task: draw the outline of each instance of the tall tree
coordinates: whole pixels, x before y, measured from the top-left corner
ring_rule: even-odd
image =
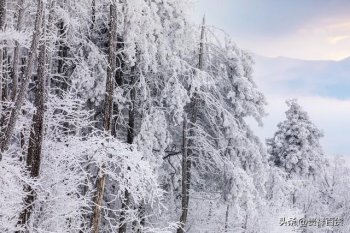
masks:
[[[31,46],[29,52],[27,64],[26,69],[24,74],[24,78],[21,84],[18,95],[17,94],[16,100],[13,107],[11,111],[10,117],[6,127],[5,133],[1,139],[0,152],[0,162],[2,158],[2,153],[4,153],[8,148],[10,142],[12,138],[20,110],[23,104],[30,80],[31,80],[33,68],[41,35],[42,29],[42,19],[44,14],[45,4],[43,0],[38,0],[37,14],[36,15],[34,31]]]
[[[27,158],[26,163],[29,174],[32,179],[38,179],[40,170],[42,158],[42,147],[44,135],[44,127],[45,107],[46,89],[45,91],[46,84],[47,68],[46,70],[47,62],[47,43],[45,35],[46,35],[46,28],[45,11],[42,14],[42,42],[39,48],[38,65],[35,95],[35,99],[34,106],[36,107],[36,111],[33,116],[30,134]],[[23,225],[25,227],[29,220],[33,209],[36,196],[35,190],[30,186],[26,187],[28,194],[24,201],[25,207],[21,214],[19,221],[19,225]],[[45,5],[43,3],[43,9],[45,9]]]
[[[12,87],[11,100],[14,102],[17,94],[18,84],[19,72],[20,52],[20,45],[18,41],[16,41],[15,44],[14,54],[13,56],[12,75]],[[22,27],[24,11],[24,0],[18,0],[17,21],[16,29],[19,33]]]
[[[4,28],[6,21],[6,5],[7,1],[5,0],[1,0],[0,3],[0,30],[3,31],[4,29]]]
[[[66,40],[67,38],[67,27],[65,22],[64,19],[61,19],[58,24],[58,28],[59,34],[58,42],[59,46],[58,51],[57,72],[56,83],[57,92],[59,95],[63,95],[63,92],[67,91],[69,79],[68,80],[66,76],[67,68],[67,64],[66,64],[68,56],[68,48]],[[64,9],[67,4],[64,0],[62,8]]]
[[[286,174],[285,183],[289,184],[289,195],[287,195],[290,209],[296,209],[306,217],[311,216],[318,215],[321,217],[327,217],[327,207],[326,202],[328,194],[325,195],[323,188],[328,186],[323,186],[323,177],[326,177],[325,171],[329,165],[325,157],[319,140],[323,137],[323,133],[313,124],[308,115],[302,108],[295,99],[286,101],[289,108],[286,112],[286,120],[278,124],[278,129],[273,138],[267,140],[267,144],[270,155],[270,160],[272,164]],[[304,228],[303,232],[306,232]]]
[[[181,195],[182,203],[182,211],[180,219],[180,226],[177,230],[177,233],[185,233],[185,226],[187,221],[188,215],[190,195],[191,181],[191,177],[192,157],[195,155],[194,146],[195,141],[193,139],[195,135],[195,130],[194,128],[197,122],[198,106],[198,95],[194,92],[190,102],[185,108],[186,110],[184,118],[183,127],[183,142],[182,173],[182,197]],[[204,44],[205,28],[205,18],[203,18],[201,30],[200,42],[198,60],[198,69],[201,71],[203,68]],[[188,136],[187,131],[189,131]]]
[[[3,50],[4,44],[2,41],[0,49],[0,103],[0,109],[1,111],[0,116],[0,120],[3,116],[1,115],[5,113],[3,113],[2,104],[3,88],[4,73],[3,62],[4,64],[3,57]],[[6,19],[6,0],[0,0],[0,31],[4,31],[5,27]],[[0,162],[2,157],[0,151]]]
[[[130,93],[130,106],[128,112],[128,120],[127,131],[128,129],[127,138],[127,142],[128,144],[132,144],[134,143],[135,133],[135,122],[136,100],[136,90],[135,83],[136,85],[135,79],[136,81],[135,72],[134,74],[135,69],[133,67],[131,76],[132,75],[130,84],[131,88]],[[127,224],[125,223],[126,215],[127,208],[129,208],[130,200],[130,194],[127,188],[124,192],[124,197],[122,197],[122,207],[120,219],[120,226],[118,232],[121,233],[125,233],[127,229]]]
[[[107,75],[106,90],[104,112],[104,129],[107,137],[111,135],[112,120],[113,118],[113,106],[114,84],[114,80],[116,68],[116,55],[117,33],[117,9],[116,0],[113,0],[110,5],[110,12],[109,16],[110,20],[109,37],[108,65],[107,70]],[[105,187],[106,177],[103,170],[104,166],[103,163],[100,169],[98,175],[96,186],[97,190],[94,200],[94,209],[92,221],[92,228],[94,233],[98,233],[99,231],[101,220],[101,207],[102,209],[104,191]]]
[[[267,140],[267,142],[271,156],[271,160],[275,166],[279,167],[288,173],[292,178],[294,175],[307,177],[310,176],[315,176],[318,171],[322,170],[322,166],[324,165],[324,155],[319,141],[323,134],[310,120],[308,115],[295,100],[288,100],[287,104],[289,108],[286,112],[286,120],[278,124],[278,129],[273,138]]]
[[[91,24],[90,29],[93,30],[95,26],[96,20],[96,0],[92,0],[91,5]]]

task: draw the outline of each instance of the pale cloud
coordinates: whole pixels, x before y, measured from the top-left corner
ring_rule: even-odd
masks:
[[[329,37],[328,39],[331,44],[336,44],[340,42],[345,40],[349,40],[350,39],[350,35],[345,35],[343,36],[337,36]]]
[[[304,25],[300,25],[299,29],[288,38],[293,46],[294,43],[301,47],[302,49],[297,50],[301,53],[293,55],[296,57],[307,59],[336,60],[340,60],[350,56],[350,18],[348,17],[335,16],[328,18],[316,18],[304,23]],[[296,42],[301,40],[301,43]]]
[[[213,24],[224,29],[232,36],[239,46],[259,54],[270,57],[282,56],[302,59],[315,60],[340,60],[350,56],[350,18],[348,12],[350,12],[350,1],[344,0],[334,0],[304,1],[300,0],[292,1],[282,1],[268,0],[264,1],[256,0],[196,0],[196,9],[197,21],[200,22],[201,15],[206,14],[208,24]]]
[[[271,38],[267,40],[262,39],[260,44],[256,39],[251,39],[244,43],[244,45],[251,50],[264,55],[272,57],[283,56],[311,60],[340,60],[350,56],[350,26],[349,19],[339,18],[330,20],[320,19],[313,19],[301,25],[294,31]]]
[[[338,29],[345,30],[349,30],[350,28],[350,20],[348,19],[342,19],[338,20],[338,22],[332,23],[328,25],[328,28],[333,29],[340,30]],[[333,20],[332,20],[330,21],[335,21]]]

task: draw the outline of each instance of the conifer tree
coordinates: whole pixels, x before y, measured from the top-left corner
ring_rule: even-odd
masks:
[[[288,100],[287,104],[289,108],[286,112],[286,120],[278,124],[278,129],[273,138],[267,140],[268,147],[271,157],[270,159],[275,166],[279,167],[285,171],[291,176],[295,175],[308,177],[309,176],[315,176],[321,170],[324,163],[324,156],[320,142],[320,138],[323,137],[323,133],[312,123],[308,115],[295,100]]]

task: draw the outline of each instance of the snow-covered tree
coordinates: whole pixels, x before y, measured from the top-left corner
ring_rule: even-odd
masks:
[[[320,138],[324,135],[310,120],[308,115],[295,100],[288,100],[287,104],[289,108],[286,114],[286,120],[278,124],[278,129],[273,138],[267,140],[267,142],[272,161],[274,165],[283,169],[290,175],[306,176],[315,176],[320,170],[321,172],[325,162],[324,156],[320,142]]]
[[[329,206],[325,202],[325,195],[323,189],[324,177],[326,176],[329,165],[328,161],[325,157],[320,143],[320,139],[323,135],[321,131],[311,122],[308,115],[295,100],[288,100],[287,104],[289,108],[286,112],[287,119],[278,125],[278,129],[273,138],[267,140],[268,149],[270,154],[270,160],[273,167],[278,168],[282,173],[283,181],[279,186],[280,188],[284,186],[285,198],[279,198],[282,207],[289,210],[296,216],[307,219],[316,216],[319,218],[327,218],[329,213],[328,210]],[[313,229],[304,229],[303,232],[320,232],[320,229]],[[272,184],[273,187],[278,188],[277,184]],[[328,232],[326,229],[321,232]],[[275,193],[273,199],[277,197]]]

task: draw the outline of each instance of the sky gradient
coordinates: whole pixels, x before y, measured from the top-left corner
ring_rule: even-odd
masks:
[[[232,35],[241,46],[258,54],[270,57],[283,56],[294,58],[313,60],[339,60],[350,56],[350,1],[345,0],[248,0],[194,0],[196,22],[205,13],[208,24],[219,26]]]

